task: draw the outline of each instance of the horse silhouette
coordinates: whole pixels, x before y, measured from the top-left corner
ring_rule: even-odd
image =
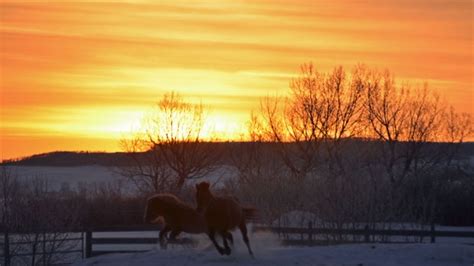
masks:
[[[170,232],[168,239],[173,240],[182,232],[193,234],[207,233],[207,226],[204,217],[200,214],[192,207],[171,194],[164,193],[162,194],[156,194],[148,198],[145,211],[144,219],[146,223],[153,223],[160,219],[164,222],[164,228],[160,232],[159,237],[160,245],[163,249],[166,247],[165,240],[167,232]],[[233,238],[230,232],[224,232],[222,236],[232,242],[233,242]]]
[[[246,220],[255,216],[256,209],[252,208],[243,208],[235,198],[231,197],[222,197],[214,196],[210,191],[208,182],[202,182],[196,185],[196,191],[197,211],[203,214],[207,225],[207,234],[221,255],[231,255],[231,250],[224,236],[223,239],[224,249],[216,242],[215,235],[217,233],[224,235],[225,233],[238,227],[240,230],[244,241],[247,246],[249,254],[253,256],[247,233]]]

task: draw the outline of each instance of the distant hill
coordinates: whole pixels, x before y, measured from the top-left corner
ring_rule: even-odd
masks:
[[[90,165],[113,166],[119,166],[126,165],[129,160],[126,153],[122,152],[106,153],[108,152],[81,152],[58,151],[47,153],[34,155],[14,160],[7,160],[0,163],[3,165],[30,166],[83,166]],[[251,149],[253,143],[249,142],[224,142],[220,143],[212,143],[209,147],[210,149],[223,151],[221,157],[224,163],[230,160],[232,154],[244,152],[248,149]],[[474,142],[468,142],[460,145],[458,157],[467,158],[474,157]],[[349,144],[347,152],[351,153],[350,149],[351,143],[358,143],[363,142],[369,145],[378,145],[379,143],[372,141],[352,139],[348,142]],[[265,143],[264,145],[268,148],[274,148],[276,144],[274,143]],[[429,145],[448,145],[444,143],[433,143]]]
[[[8,160],[1,163],[6,165],[29,166],[80,166],[91,165],[114,166],[121,165],[125,163],[127,159],[124,153],[116,152],[118,153],[94,152],[80,152],[59,151],[34,155],[15,160]]]

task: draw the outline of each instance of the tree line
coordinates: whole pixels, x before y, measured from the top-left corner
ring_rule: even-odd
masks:
[[[281,97],[263,97],[259,109],[252,110],[248,124],[248,142],[231,150],[231,165],[237,173],[235,184],[226,184],[226,189],[252,201],[263,209],[267,219],[272,220],[286,210],[301,209],[315,213],[329,221],[342,224],[363,221],[374,223],[383,222],[388,223],[406,221],[425,223],[433,222],[447,201],[442,199],[451,193],[447,189],[460,182],[465,185],[463,189],[472,189],[472,167],[457,156],[461,144],[473,134],[471,114],[457,112],[426,84],[417,87],[397,82],[390,72],[371,69],[363,65],[356,65],[351,72],[339,66],[327,73],[318,71],[312,63],[301,65],[299,75],[289,82],[289,94]],[[130,165],[119,169],[120,173],[132,181],[142,193],[151,193],[166,191],[181,193],[188,180],[204,176],[215,170],[223,153],[230,152],[210,148],[202,133],[205,122],[204,106],[187,103],[179,94],[171,93],[165,95],[157,104],[157,109],[149,116],[144,128],[133,136],[122,140],[122,146],[130,157]]]
[[[206,126],[206,108],[201,104],[191,104],[177,93],[168,93],[159,100],[154,111],[147,116],[142,128],[121,140],[121,165],[111,168],[136,188],[134,192],[126,190],[123,183],[78,188],[69,191],[51,192],[42,178],[23,182],[3,166],[0,182],[2,226],[11,231],[29,231],[46,232],[53,227],[64,231],[91,226],[140,223],[146,197],[154,193],[169,192],[177,194],[185,200],[193,202],[193,189],[189,182],[219,171],[225,163],[236,178],[225,181],[222,189],[215,188],[217,193],[231,194],[258,208],[263,222],[271,225],[284,214],[295,210],[310,214],[314,225],[333,228],[356,228],[362,224],[369,224],[372,228],[389,227],[399,223],[428,224],[435,222],[458,225],[473,225],[474,221],[472,205],[474,192],[474,170],[468,159],[460,157],[459,148],[473,134],[471,114],[459,113],[425,84],[419,87],[397,82],[389,71],[378,71],[359,64],[350,71],[336,66],[331,72],[319,72],[312,63],[301,65],[299,74],[289,82],[289,94],[279,97],[263,97],[260,106],[249,114],[248,133],[244,142],[235,142],[216,146],[213,141],[227,141],[202,135]]]

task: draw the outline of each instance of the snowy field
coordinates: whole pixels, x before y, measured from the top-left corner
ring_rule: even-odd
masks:
[[[24,179],[38,177],[48,180],[51,190],[58,190],[66,188],[74,189],[83,186],[89,186],[95,184],[99,185],[102,184],[112,183],[123,179],[123,177],[118,174],[114,168],[94,165],[90,166],[66,167],[33,166],[9,166],[19,177]],[[214,171],[204,178],[189,180],[188,184],[192,186],[194,182],[208,181],[214,184],[223,185],[226,180],[235,178],[236,172],[232,167],[224,165]],[[134,189],[131,184],[128,189]]]
[[[250,257],[241,239],[241,235],[237,231],[234,235],[236,243],[232,256],[220,256],[205,236],[199,237],[199,246],[194,248],[171,247],[167,250],[161,250],[155,245],[113,245],[94,246],[94,250],[142,250],[144,252],[119,254],[109,254],[78,261],[73,265],[224,265],[317,265],[321,266],[350,265],[422,265],[446,266],[455,265],[474,265],[474,238],[437,238],[435,244],[426,243],[384,244],[354,244],[311,247],[282,247],[275,235],[258,233],[250,236],[250,240],[255,254],[255,258]],[[12,168],[23,178],[39,176],[47,179],[54,190],[63,189],[67,187],[73,188],[87,185],[113,182],[121,178],[109,168],[98,166],[66,167],[38,167],[18,166]],[[297,219],[290,213],[275,225],[298,227],[305,227],[310,220],[315,225],[325,223],[310,213],[306,213]],[[225,166],[204,179],[223,185],[226,179],[235,178],[235,172],[231,167]],[[462,228],[437,226],[436,230],[458,230],[474,231],[473,227],[466,227]],[[94,237],[112,237],[108,234],[113,234],[117,237],[123,237],[124,233],[94,233]],[[157,237],[157,232],[148,233],[129,232],[131,238],[137,233],[141,236]],[[400,226],[400,229],[416,229],[411,226]]]
[[[108,265],[112,266],[125,265],[259,265],[269,265],[273,266],[286,265],[348,266],[391,265],[402,265],[409,266],[414,265],[423,266],[427,265],[440,266],[463,265],[472,266],[474,262],[474,246],[459,244],[359,244],[311,247],[281,247],[270,238],[263,238],[253,242],[254,258],[249,255],[242,243],[236,242],[233,252],[230,256],[220,256],[213,246],[183,249],[175,249],[161,250],[157,248],[147,252],[122,254],[113,254],[98,256],[79,262],[73,265]]]
[[[112,250],[116,251],[133,250],[142,251],[134,253],[112,253],[81,260],[80,257],[81,253],[73,253],[62,259],[63,262],[76,262],[72,265],[132,265],[136,266],[143,265],[270,265],[275,266],[284,265],[353,266],[386,265],[432,265],[436,266],[467,265],[472,266],[474,262],[474,246],[473,239],[451,238],[438,238],[435,244],[425,243],[383,244],[379,243],[359,244],[351,244],[311,247],[281,246],[278,237],[274,234],[263,232],[249,234],[252,248],[255,254],[255,259],[249,255],[238,231],[234,232],[235,245],[230,256],[220,256],[205,234],[191,236],[184,233],[181,237],[191,237],[199,243],[195,246],[169,245],[167,250],[161,250],[157,244],[94,244],[93,251]],[[144,232],[93,232],[93,238],[114,237],[157,237],[158,231],[146,231]],[[14,257],[12,263],[15,265],[22,260],[18,257]],[[76,246],[81,242],[74,242]],[[73,248],[80,249],[80,245]],[[469,229],[474,230],[471,226]]]
[[[474,262],[474,238],[460,238],[438,237],[435,244],[428,243],[430,238],[425,238],[425,243],[380,244],[382,243],[354,244],[309,247],[293,246],[282,246],[276,234],[265,232],[250,232],[250,240],[252,248],[255,254],[255,259],[249,255],[238,231],[234,231],[235,245],[231,256],[220,256],[206,235],[190,235],[184,234],[179,237],[191,237],[199,242],[196,247],[184,247],[177,245],[171,246],[166,250],[160,250],[157,244],[139,245],[94,245],[93,249],[97,251],[106,250],[141,250],[142,252],[135,253],[115,254],[102,255],[78,262],[74,265],[228,265],[270,265],[275,266],[284,265],[353,266],[384,265],[432,265],[436,266],[467,265],[472,266]],[[145,231],[147,232],[93,232],[93,238],[114,237],[157,237],[158,232]],[[457,231],[461,230],[474,231],[474,227],[458,227],[437,226],[436,230]]]
[[[71,188],[76,188],[81,185],[102,184],[112,182],[120,179],[119,175],[113,172],[114,169],[100,166],[61,167],[35,166],[10,166],[14,173],[18,174],[19,177],[24,179],[37,177],[46,179],[53,190],[58,190],[62,187],[68,186]]]

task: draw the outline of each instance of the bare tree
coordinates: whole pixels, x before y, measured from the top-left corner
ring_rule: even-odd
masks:
[[[269,147],[276,147],[280,158],[273,156],[272,162],[276,162],[278,171],[266,182],[282,182],[280,187],[272,185],[274,192],[284,194],[285,199],[278,202],[285,202],[289,209],[307,210],[315,213],[324,211],[329,219],[342,222],[344,217],[352,215],[357,194],[352,190],[359,187],[349,180],[356,181],[359,174],[353,169],[361,165],[352,163],[355,159],[344,153],[353,145],[351,138],[358,137],[363,129],[361,121],[363,120],[365,87],[362,74],[362,67],[357,67],[349,76],[342,67],[337,67],[330,73],[319,73],[312,64],[303,64],[299,76],[290,81],[290,95],[284,98],[266,98],[262,101],[260,113],[251,117],[250,125],[255,128],[251,135],[258,139],[262,139],[273,142]],[[262,162],[261,158],[269,158],[260,151],[255,151],[261,155],[252,156],[261,160],[251,160],[253,164],[263,163],[271,166],[266,162]],[[266,167],[249,164],[243,169],[266,169]],[[252,175],[243,176],[253,176],[261,174],[261,171],[254,171]],[[293,181],[285,180],[286,175],[293,177]],[[266,184],[266,188],[270,189],[270,185]],[[352,200],[347,200],[350,195]]]
[[[387,177],[389,184],[386,196],[382,203],[388,206],[383,214],[388,221],[395,220],[409,220],[421,223],[431,223],[434,219],[437,207],[436,194],[440,187],[448,181],[446,174],[450,168],[450,164],[456,152],[457,143],[462,143],[472,132],[470,116],[465,114],[457,114],[452,107],[447,112],[445,106],[437,95],[425,85],[418,89],[407,85],[398,85],[388,71],[381,73],[374,71],[367,71],[363,74],[367,89],[366,108],[366,132],[369,137],[377,141],[371,156],[367,161],[371,175],[375,175],[379,180]]]
[[[250,136],[274,143],[278,150],[283,168],[279,173],[296,177],[290,186],[298,187],[299,193],[286,193],[286,202],[313,202],[302,207],[316,212],[340,226],[351,220],[356,227],[362,220],[374,224],[378,222],[404,221],[431,222],[436,211],[436,191],[446,181],[443,167],[453,159],[457,148],[472,132],[472,118],[466,114],[458,114],[452,109],[447,112],[446,106],[434,92],[424,85],[419,88],[404,84],[399,85],[388,71],[372,70],[362,65],[356,66],[352,72],[347,74],[342,67],[337,67],[330,73],[317,72],[312,64],[306,64],[301,67],[300,75],[290,82],[290,95],[284,98],[265,98],[262,102],[260,112],[253,116],[250,123],[255,129]],[[246,181],[262,174],[261,160],[246,161],[241,159],[236,165],[242,166],[241,174]],[[255,149],[249,153],[255,158],[262,158],[262,152]],[[275,183],[283,179],[274,178]],[[305,191],[311,187],[313,192]],[[298,200],[287,198],[291,196]]]
[[[131,159],[132,164],[120,170],[121,174],[130,179],[142,190],[155,191],[171,190],[180,191],[188,178],[198,178],[204,176],[214,169],[219,158],[219,151],[211,147],[211,139],[204,140],[203,132],[205,124],[205,114],[202,104],[192,104],[184,101],[182,97],[175,93],[164,94],[162,99],[157,103],[156,108],[145,122],[143,132],[136,134],[129,139],[122,140],[122,146]]]
[[[467,113],[457,113],[452,105],[448,111],[443,114],[443,121],[442,126],[443,134],[440,134],[440,141],[446,141],[450,146],[445,150],[447,159],[446,164],[448,167],[452,162],[455,155],[458,151],[460,146],[467,138],[471,137],[474,133],[473,123],[472,116]]]
[[[369,126],[368,130],[370,137],[381,141],[385,144],[381,146],[383,150],[381,158],[391,182],[395,185],[400,184],[407,175],[412,171],[418,169],[419,163],[428,162],[419,160],[425,146],[431,141],[435,140],[436,133],[440,132],[440,128],[442,116],[444,109],[439,102],[439,97],[431,92],[426,86],[423,89],[415,90],[407,86],[397,86],[394,81],[392,76],[387,72],[382,75],[377,73],[373,74],[373,78],[367,78],[367,118]]]
[[[166,161],[162,158],[161,154],[152,149],[147,135],[142,133],[134,133],[136,134],[129,139],[125,139],[121,140],[121,145],[126,154],[129,159],[126,165],[117,168],[119,174],[125,177],[134,184],[139,191],[146,194],[154,192],[160,192],[170,190],[174,185],[172,182],[172,174],[171,169],[167,166]]]
[[[70,241],[72,231],[76,230],[80,224],[80,203],[66,195],[60,195],[56,192],[49,191],[47,182],[42,178],[22,179],[6,166],[1,166],[0,185],[2,206],[1,210],[3,230],[10,233],[10,241],[9,254],[13,257],[12,264],[25,265],[50,265],[60,262],[64,262],[65,256],[63,252],[78,249],[79,241]],[[17,257],[18,253],[28,253],[32,255]]]
[[[268,133],[272,140],[280,143],[282,159],[294,176],[303,177],[314,170],[318,163],[320,164],[323,149],[325,157],[330,157],[329,168],[334,169],[336,162],[342,170],[341,159],[335,146],[339,145],[341,141],[357,135],[360,130],[360,120],[362,116],[364,85],[355,71],[352,77],[348,77],[342,67],[338,67],[328,74],[318,72],[311,63],[302,65],[300,75],[290,82],[290,96],[283,99],[266,99],[262,104],[262,113]]]
[[[258,178],[265,176],[271,176],[282,170],[275,155],[275,151],[265,135],[264,129],[259,117],[252,112],[250,120],[247,125],[248,129],[248,135],[249,141],[245,142],[241,142],[233,145],[231,156],[231,161],[234,167],[236,167],[239,173],[239,182],[250,184]]]
[[[0,168],[0,201],[1,203],[0,212],[2,228],[7,231],[12,230],[15,224],[13,212],[15,207],[13,206],[15,199],[17,199],[21,189],[21,185],[18,179],[18,175],[12,172],[12,171],[9,167],[2,165]]]

